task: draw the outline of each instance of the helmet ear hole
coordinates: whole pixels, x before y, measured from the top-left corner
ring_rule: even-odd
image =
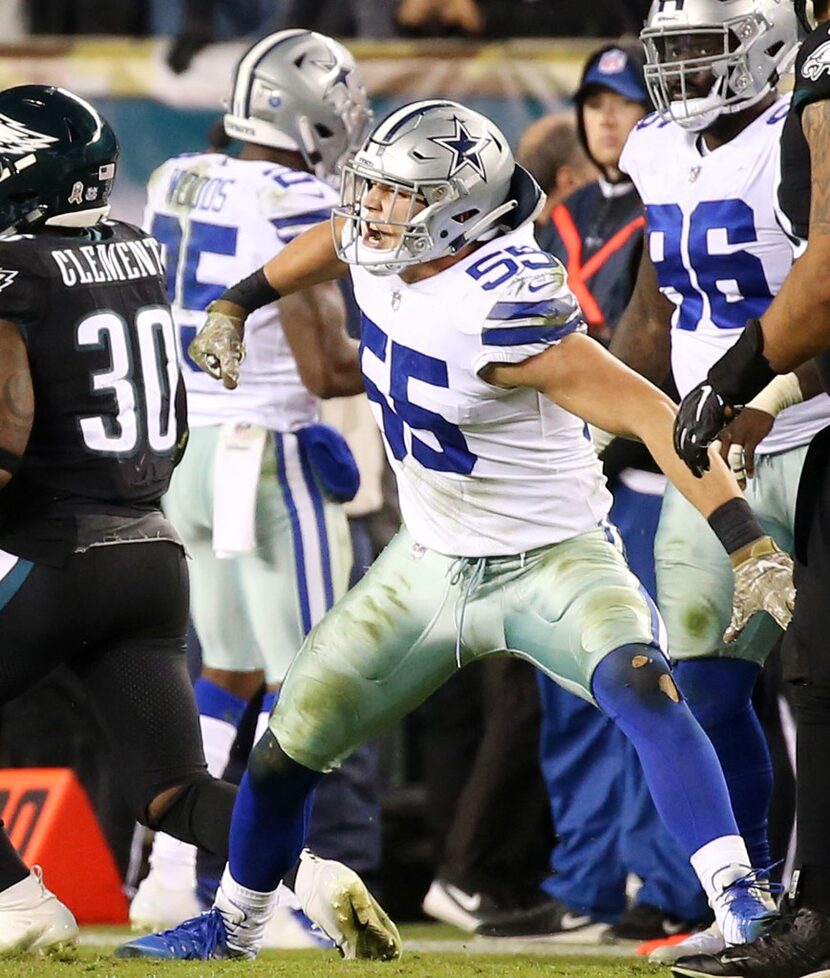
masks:
[[[314,129],[318,135],[322,138],[331,138],[334,134],[332,130],[328,127],[321,123],[317,123],[314,125]]]

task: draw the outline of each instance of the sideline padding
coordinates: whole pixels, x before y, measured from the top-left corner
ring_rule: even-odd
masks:
[[[0,769],[0,816],[18,853],[28,866],[39,865],[43,868],[45,885],[69,907],[81,924],[104,923],[123,923],[127,921],[127,902],[122,890],[122,882],[115,861],[87,797],[72,770],[60,768],[33,768],[29,769]]]

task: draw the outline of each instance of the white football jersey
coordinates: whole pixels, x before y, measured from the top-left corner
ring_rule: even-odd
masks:
[[[567,286],[565,269],[554,259],[539,250],[530,226],[488,242],[459,263],[422,282],[407,285],[398,275],[377,276],[356,265],[351,267],[356,298],[362,314],[361,364],[373,413],[383,433],[389,460],[395,472],[404,523],[419,544],[444,554],[473,557],[516,554],[566,539],[605,522],[611,499],[584,422],[531,389],[504,390],[485,383],[478,374],[490,363],[519,363],[585,327],[576,300]]]
[[[204,308],[231,285],[251,274],[303,230],[329,218],[331,207],[339,199],[333,189],[310,174],[265,161],[240,160],[216,153],[183,155],[167,161],[150,176],[145,226],[166,247],[169,293],[180,337],[182,366],[188,395],[189,425],[197,427],[233,420],[260,424],[273,431],[292,432],[317,421],[318,401],[301,382],[295,361],[280,324],[278,303],[254,312],[246,321],[246,358],[242,365],[238,389],[230,392],[191,362],[185,351],[204,321]]]
[[[792,245],[776,220],[776,188],[781,130],[789,108],[789,97],[781,97],[735,138],[711,152],[703,144],[702,136],[653,115],[644,118],[628,138],[619,167],[631,176],[648,213],[647,246],[657,272],[661,292],[676,306],[672,319],[672,369],[681,397],[694,387],[739,336],[748,319],[761,317],[780,288],[792,264]],[[758,453],[778,452],[807,443],[830,419],[830,399],[824,394],[781,412],[770,435],[758,446]]]

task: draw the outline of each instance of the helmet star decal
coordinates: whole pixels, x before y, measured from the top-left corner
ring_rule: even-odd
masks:
[[[466,165],[470,165],[483,180],[487,179],[482,160],[479,155],[491,141],[489,136],[473,137],[458,118],[453,120],[455,124],[455,132],[452,136],[429,137],[430,141],[448,150],[453,153],[453,159],[448,177],[452,177]]]
[[[329,83],[324,93],[324,97],[328,97],[336,87],[341,86],[348,91],[348,79],[353,70],[350,66],[343,64],[339,64],[333,57],[330,61],[312,60],[311,63],[318,67],[326,73],[332,72],[334,69],[338,69],[336,75]]]

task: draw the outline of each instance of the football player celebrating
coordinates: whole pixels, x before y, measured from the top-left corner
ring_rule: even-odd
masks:
[[[791,59],[797,43],[797,22],[793,8],[773,0],[687,0],[683,4],[656,0],[642,35],[647,55],[645,74],[658,112],[646,118],[629,137],[620,166],[630,174],[646,206],[647,238],[635,291],[612,342],[611,351],[654,382],[661,383],[671,370],[680,393],[686,394],[705,370],[741,336],[747,318],[762,314],[780,288],[792,264],[791,244],[777,222],[774,196],[781,132],[790,102],[774,89],[780,72]],[[756,869],[770,865],[766,828],[772,781],[771,757],[751,700],[755,679],[781,631],[768,615],[757,616],[736,642],[725,644],[721,637],[731,612],[732,570],[715,535],[675,487],[667,488],[655,543],[659,606],[667,626],[675,675],[689,705],[716,748],[729,786],[737,821]],[[757,517],[784,549],[791,550],[797,488],[809,441],[830,419],[830,401],[823,395],[781,411],[772,432],[757,445],[745,496]],[[679,945],[657,949],[652,956],[663,963],[696,949],[720,950],[723,940],[716,927]],[[810,394],[821,391],[814,372],[803,380]]]
[[[488,119],[451,100],[429,100],[401,107],[378,125],[343,174],[341,203],[332,223],[313,227],[212,306],[207,325],[191,345],[191,355],[230,388],[238,381],[244,319],[251,311],[305,287],[350,273],[362,316],[361,364],[366,387],[395,472],[405,525],[364,577],[312,630],[293,662],[267,730],[252,752],[232,821],[230,855],[213,911],[169,932],[132,942],[124,951],[162,957],[212,957],[218,932],[234,955],[256,954],[275,889],[303,846],[305,804],[316,782],[362,742],[402,718],[465,663],[490,654],[522,655],[572,691],[608,712],[635,744],[658,808],[694,865],[729,942],[739,943],[756,934],[770,913],[757,888],[713,749],[676,689],[665,657],[662,621],[626,563],[607,520],[610,498],[582,418],[613,431],[638,436],[708,518],[735,562],[743,615],[765,606],[786,623],[791,596],[787,558],[763,535],[726,466],[717,458],[705,479],[697,482],[674,453],[670,437],[674,408],[669,399],[586,336],[584,321],[561,264],[538,249],[531,224],[542,199],[537,185],[514,160],[504,135]],[[304,857],[297,877],[316,874],[315,860]]]
[[[730,417],[757,395],[775,405],[799,396],[790,372],[815,355],[827,386],[827,351],[830,346],[830,303],[827,292],[830,213],[830,6],[827,0],[814,0],[813,12],[818,22],[801,46],[796,63],[796,85],[781,142],[781,180],[777,198],[795,240],[798,257],[775,300],[757,319],[750,319],[740,340],[711,367],[705,380],[688,393],[681,406],[675,432],[676,449],[697,474],[707,469],[704,451]],[[826,829],[830,792],[825,763],[830,747],[830,668],[824,639],[830,551],[826,520],[830,479],[830,428],[825,428],[812,440],[801,477],[795,523],[796,578],[799,589],[793,622],[783,641],[785,677],[792,682],[797,728],[797,851],[787,916],[737,957],[728,950],[718,957],[689,957],[677,962],[677,975],[733,975],[737,978],[793,978],[830,976],[830,846]],[[807,26],[804,0],[796,0],[796,9]]]
[[[195,686],[209,771],[219,777],[224,772],[243,711],[265,676],[269,687],[259,719],[263,730],[282,679],[305,634],[346,589],[353,559],[342,501],[355,495],[359,476],[342,436],[319,422],[319,395],[328,397],[363,392],[355,341],[346,336],[344,303],[337,283],[325,283],[298,293],[280,305],[261,310],[249,320],[247,355],[237,392],[226,391],[185,356],[180,363],[188,396],[189,444],[162,504],[191,555],[191,611],[202,650],[202,673]],[[288,30],[259,39],[241,58],[234,73],[224,130],[244,143],[240,159],[216,152],[187,154],[167,160],[150,177],[145,227],[166,246],[168,294],[183,350],[195,335],[208,303],[308,226],[327,219],[338,195],[326,182],[342,158],[353,153],[364,140],[371,119],[364,85],[350,52],[330,38],[306,30]],[[379,827],[373,796],[371,747],[367,745],[317,795],[311,830],[315,845],[327,855],[368,869],[379,856]],[[199,912],[195,882],[196,850],[157,832],[150,858],[151,869],[130,905],[132,926],[149,930],[170,925]],[[269,944],[313,946],[317,939],[283,901],[269,928]]]

